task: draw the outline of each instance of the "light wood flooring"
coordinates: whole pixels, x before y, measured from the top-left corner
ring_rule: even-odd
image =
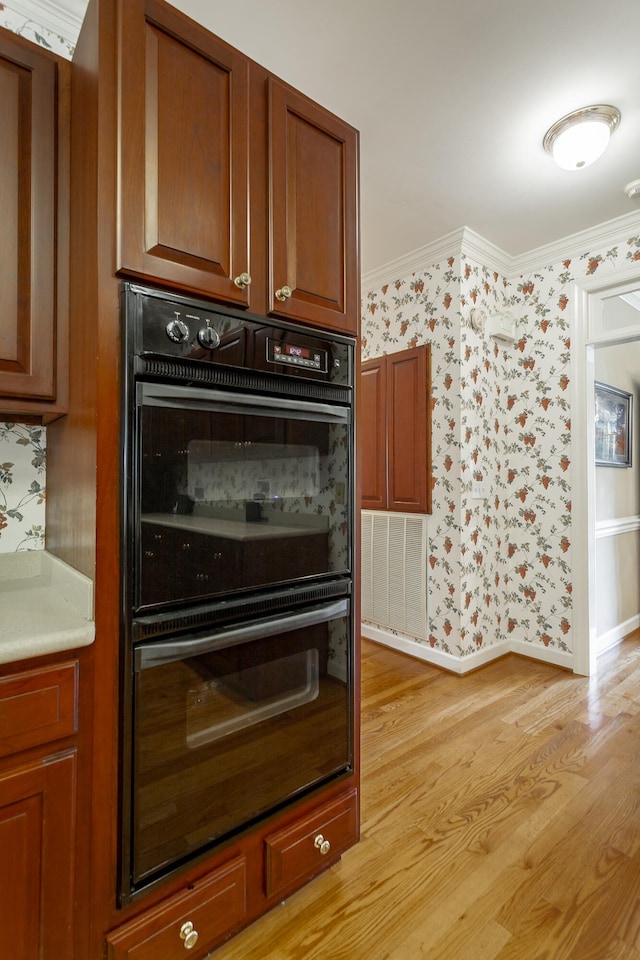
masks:
[[[599,659],[597,676],[589,679],[512,655],[460,679],[371,642],[363,640],[362,799],[362,836],[360,844],[346,852],[342,861],[215,953],[215,960],[405,960],[426,957],[437,960],[640,960],[640,631]]]

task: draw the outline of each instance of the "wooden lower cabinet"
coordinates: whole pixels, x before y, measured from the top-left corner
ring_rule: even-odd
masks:
[[[266,891],[268,896],[283,896],[340,858],[343,851],[356,842],[358,834],[357,794],[354,789],[335,800],[322,806],[303,819],[295,822],[268,836],[265,841],[266,855]]]
[[[0,774],[0,929],[2,933],[1,955],[12,960],[42,960],[48,958],[71,960],[74,954],[74,890],[76,753],[71,751],[65,754],[33,761]]]
[[[75,734],[77,730],[77,703],[78,661],[69,661],[64,663],[18,673],[0,679],[0,757],[5,756]]]
[[[119,926],[107,935],[108,960],[177,960],[187,954],[194,960],[206,957],[230,937],[324,870],[337,862],[344,851],[358,840],[358,793],[354,786],[306,811],[296,819],[281,817],[280,821],[246,836],[230,854],[231,858],[200,878],[188,883],[180,890]]]
[[[193,960],[204,957],[228,935],[233,928],[240,925],[246,912],[246,863],[244,857],[237,857],[218,869],[139,917],[127,923],[107,936],[109,960],[173,960],[185,956],[185,949]]]

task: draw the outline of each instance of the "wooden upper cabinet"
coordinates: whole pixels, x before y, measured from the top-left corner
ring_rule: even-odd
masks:
[[[118,270],[232,303],[241,307],[251,306],[251,284],[243,284],[242,274],[250,274],[248,212],[248,138],[249,122],[248,59],[163,3],[146,0],[142,18],[139,4],[119,0],[121,53],[118,91],[121,120],[120,139]]]
[[[366,509],[382,509],[401,512],[429,513],[431,509],[430,376],[430,345],[422,345],[362,363],[361,380],[362,488],[362,507]]]
[[[430,468],[429,453],[430,419],[428,405],[430,390],[430,346],[422,346],[387,356],[387,395],[388,411],[387,420],[388,442],[388,491],[387,508],[391,510],[427,513],[430,509]]]
[[[263,315],[274,315],[348,333],[357,333],[359,313],[358,191],[358,132],[283,83],[193,21],[160,0],[119,0],[119,216],[117,272],[208,297]]]
[[[356,332],[358,313],[358,234],[357,201],[358,139],[356,130],[272,77],[268,79],[270,220],[271,267],[268,310],[274,314],[348,332]]]
[[[360,390],[360,425],[362,448],[362,467],[361,471],[362,507],[366,509],[386,509],[387,499],[387,431],[386,427],[387,393],[387,371],[386,356],[362,363]]]
[[[68,155],[69,64],[2,29],[0,33],[0,292],[0,414],[26,414],[40,417],[45,410],[53,413],[58,389],[60,405],[66,401],[66,367],[68,231]]]

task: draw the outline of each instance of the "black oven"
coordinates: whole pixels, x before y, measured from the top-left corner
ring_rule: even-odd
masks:
[[[353,396],[354,344],[352,339],[261,318],[131,284],[122,284],[122,310],[124,334],[122,508],[122,609],[120,902],[124,901],[318,786],[353,769],[353,666],[354,628],[352,604],[354,415]]]

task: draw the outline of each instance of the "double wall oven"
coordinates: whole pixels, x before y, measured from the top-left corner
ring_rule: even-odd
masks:
[[[122,610],[120,898],[122,902],[320,785],[349,773],[353,767],[353,668],[354,628],[352,602],[354,488],[354,342],[349,338],[258,317],[127,283],[121,287],[125,356],[123,366]]]

